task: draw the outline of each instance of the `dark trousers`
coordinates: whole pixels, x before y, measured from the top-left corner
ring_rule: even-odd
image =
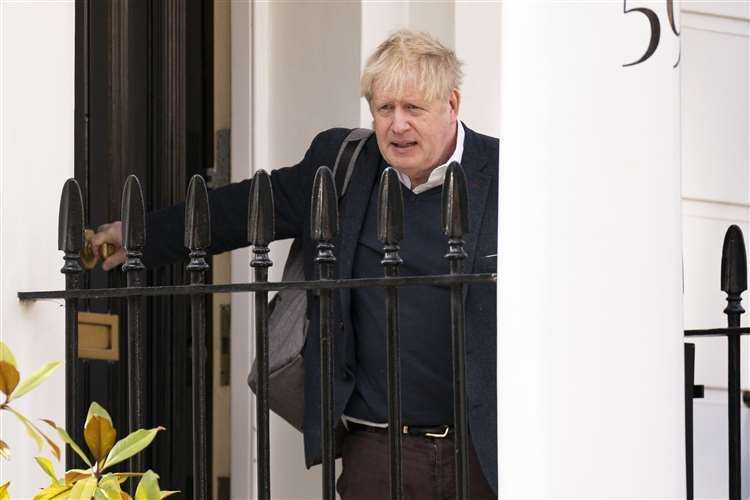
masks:
[[[386,430],[363,430],[357,429],[346,432],[342,445],[343,470],[337,481],[337,490],[343,500],[389,500],[389,482],[388,435]],[[455,500],[455,491],[454,442],[450,436],[443,438],[420,437],[404,435],[402,442],[403,489],[405,500]],[[469,452],[470,500],[493,500],[497,499],[483,476],[473,448],[470,443]]]

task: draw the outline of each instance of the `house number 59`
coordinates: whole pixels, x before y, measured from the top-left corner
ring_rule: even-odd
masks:
[[[627,0],[623,0],[623,8],[625,14],[636,12],[642,13],[648,19],[650,26],[650,38],[648,46],[641,58],[631,63],[623,64],[623,67],[633,66],[641,63],[649,59],[655,52],[659,44],[661,33],[661,28],[658,15],[651,9],[644,7],[640,7],[627,9]],[[680,33],[676,26],[674,12],[674,0],[666,0],[667,11],[668,19],[671,29],[675,36],[680,37]],[[680,61],[679,54],[678,58],[673,67],[677,67]]]

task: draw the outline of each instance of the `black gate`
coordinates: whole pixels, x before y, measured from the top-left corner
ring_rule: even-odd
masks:
[[[80,187],[74,179],[68,180],[63,188],[59,216],[59,249],[64,252],[63,272],[66,277],[66,291],[19,292],[20,300],[64,298],[66,307],[66,359],[76,359],[78,351],[77,314],[80,300],[95,298],[125,298],[127,303],[128,331],[129,418],[131,430],[144,426],[143,406],[149,396],[144,378],[143,296],[190,296],[193,355],[193,488],[195,499],[208,499],[210,494],[209,455],[207,444],[207,357],[205,337],[206,309],[204,296],[215,293],[255,293],[258,387],[257,422],[258,426],[257,455],[258,499],[270,499],[270,468],[268,348],[268,292],[290,288],[320,291],[321,397],[323,499],[335,500],[335,427],[333,405],[333,292],[338,288],[385,287],[388,396],[389,400],[389,446],[391,499],[403,499],[401,480],[401,445],[402,431],[400,405],[398,291],[400,287],[420,285],[450,286],[456,473],[456,498],[469,499],[468,469],[468,432],[466,410],[463,288],[468,284],[496,283],[496,274],[463,274],[464,235],[469,232],[468,197],[463,169],[455,162],[448,166],[442,193],[442,229],[447,238],[448,275],[399,277],[399,244],[403,237],[403,203],[400,182],[394,170],[387,168],[380,180],[378,222],[378,236],[384,246],[384,278],[334,279],[335,241],[339,227],[336,189],[332,173],[327,167],[320,167],[315,178],[312,196],[311,235],[317,246],[316,264],[320,280],[268,283],[269,244],[274,238],[273,195],[270,177],[262,170],[255,175],[249,199],[248,240],[253,247],[254,282],[207,285],[205,278],[209,266],[206,259],[211,234],[207,188],[203,178],[197,175],[190,181],[185,212],[185,245],[189,250],[190,260],[186,268],[190,277],[190,285],[144,287],[142,253],[145,243],[145,212],[140,183],[134,175],[127,178],[122,198],[122,232],[127,261],[122,267],[127,276],[127,288],[81,289],[83,270],[78,260],[83,247],[84,213]],[[66,373],[66,429],[76,428],[82,421],[75,408],[78,388],[75,371],[69,363]],[[131,470],[143,470],[135,457]]]

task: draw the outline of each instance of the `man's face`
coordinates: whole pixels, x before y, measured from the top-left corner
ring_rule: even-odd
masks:
[[[460,99],[459,92],[454,88],[448,99],[427,101],[414,84],[407,85],[401,96],[391,92],[385,91],[376,84],[371,102],[371,109],[378,146],[387,163],[413,179],[426,178],[432,169],[448,160],[455,147],[457,115]]]

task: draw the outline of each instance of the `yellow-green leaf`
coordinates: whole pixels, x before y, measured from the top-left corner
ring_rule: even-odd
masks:
[[[11,452],[10,448],[7,443],[3,442],[5,441],[0,440],[0,458],[2,458],[6,460],[9,460],[11,456]]]
[[[141,479],[137,487],[135,495],[135,500],[149,500],[160,499],[161,495],[158,483],[158,477],[152,470],[148,470]]]
[[[33,498],[33,500],[62,500],[67,498],[70,491],[72,487],[71,485],[54,485],[46,488],[38,492]]]
[[[125,492],[121,492],[121,496],[122,500],[133,500],[131,496]]]
[[[51,485],[55,485],[59,484],[59,482],[51,462],[48,458],[41,456],[37,456],[35,459],[44,472],[51,478]]]
[[[180,492],[179,490],[171,491],[173,490],[164,490],[160,491],[160,498],[163,499],[169,496],[176,494]]]
[[[47,435],[38,428],[27,418],[9,406],[5,408],[15,415],[23,424],[28,434],[36,443],[40,451],[45,440],[49,446],[51,451],[56,458],[60,461],[60,450],[56,443],[50,439]]]
[[[113,474],[118,480],[120,484],[121,484],[128,480],[129,478],[140,477],[144,475],[144,473],[122,472],[115,472],[117,473],[113,473]]]
[[[95,493],[97,486],[97,479],[94,475],[75,483],[70,493],[69,500],[91,500]]]
[[[55,427],[58,433],[63,441],[70,446],[89,467],[92,466],[91,462],[81,449],[72,439],[66,431],[61,427]]]
[[[107,455],[112,448],[116,440],[116,431],[109,420],[97,415],[88,417],[84,432],[84,438],[89,449],[94,456],[95,462],[101,462]]]
[[[20,378],[20,374],[14,365],[6,361],[0,361],[0,392],[1,392],[8,396],[12,393],[18,384]]]
[[[9,490],[9,486],[10,482],[7,482],[2,485],[0,485],[0,500],[10,500]]]
[[[98,489],[103,495],[105,500],[121,500],[121,494],[120,481],[116,476],[109,474],[103,477],[99,482]]]
[[[25,416],[20,413],[9,406],[6,406],[7,409],[18,418],[18,419],[23,425],[28,435],[34,440],[37,445],[38,450],[41,450],[44,442],[41,434]]]
[[[84,426],[84,427],[88,425],[90,419],[95,416],[101,417],[107,420],[111,425],[112,423],[111,417],[108,412],[100,405],[96,402],[92,402],[89,408]]]
[[[93,474],[91,470],[71,469],[66,472],[64,479],[65,483],[72,486],[76,482],[81,480],[92,476]]]
[[[54,370],[62,363],[58,362],[51,362],[46,364],[32,374],[18,385],[15,390],[11,395],[11,399],[17,399],[28,393],[39,385],[54,372]]]
[[[5,343],[0,341],[0,361],[4,361],[9,363],[15,367],[17,366],[16,360],[11,350]]]
[[[129,458],[142,450],[152,442],[158,432],[165,429],[162,427],[148,429],[138,429],[116,443],[112,448],[108,456],[103,465],[102,470],[121,462]]]

